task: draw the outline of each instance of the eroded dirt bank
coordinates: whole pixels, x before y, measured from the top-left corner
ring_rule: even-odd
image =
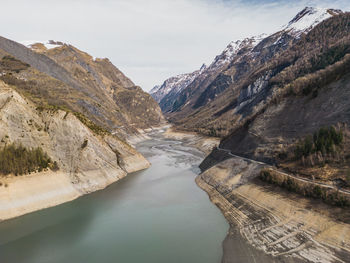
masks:
[[[108,167],[104,169],[86,171],[75,175],[75,181],[70,174],[63,172],[54,172],[50,171],[15,177],[11,176],[1,179],[0,194],[0,221],[9,219],[42,209],[52,207],[75,199],[86,194],[102,189],[128,175],[127,171],[120,169]],[[127,160],[127,167],[129,173],[141,170],[149,167],[149,164],[144,158],[138,160],[136,155],[133,160]]]
[[[272,261],[281,262],[350,262],[350,211],[326,205],[315,200],[303,198],[297,195],[286,192],[276,187],[264,184],[256,177],[263,165],[238,158],[231,158],[209,169],[197,177],[196,181],[199,186],[209,194],[210,198],[222,211],[232,227],[224,246],[226,253],[230,253],[229,245],[230,241],[230,235],[236,235],[235,230],[239,231],[249,244],[269,255],[273,255]],[[230,258],[224,256],[223,262],[237,262],[232,254]]]

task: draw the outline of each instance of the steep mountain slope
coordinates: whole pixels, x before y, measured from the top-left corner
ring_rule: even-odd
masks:
[[[160,125],[164,119],[158,105],[149,94],[145,93],[112,64],[108,59],[96,59],[70,45],[52,41],[44,44],[36,43],[28,48],[16,42],[0,37],[0,148],[2,152],[2,162],[16,158],[21,165],[19,172],[13,169],[5,172],[1,169],[0,180],[0,220],[18,216],[26,213],[66,202],[85,194],[105,187],[130,173],[149,167],[149,162],[125,141],[133,134],[138,134],[138,130]],[[28,154],[32,154],[31,159],[25,159]],[[40,165],[33,164],[32,159]]]
[[[157,85],[153,87],[149,92],[150,96],[151,95],[158,103],[162,97],[163,96],[158,96],[158,94],[157,94],[161,86]]]
[[[237,112],[248,100],[248,98],[259,92],[266,83],[275,73],[271,71],[265,71],[259,78],[253,80],[256,82],[254,86],[249,86],[251,80],[256,72],[265,64],[273,61],[281,55],[284,51],[293,46],[305,35],[319,23],[331,17],[341,14],[340,10],[309,8],[305,8],[287,25],[282,28],[279,32],[269,36],[262,35],[258,37],[248,38],[242,41],[232,42],[224,51],[221,55],[216,58],[212,64],[189,85],[181,91],[173,103],[172,112],[166,114],[169,119],[174,122],[182,129],[193,130],[210,135],[225,136],[232,130],[234,124],[240,120],[241,114],[232,114],[232,109],[236,108]],[[250,88],[243,88],[246,86]]]
[[[31,45],[31,49],[13,41],[0,37],[0,47],[3,55],[10,55],[21,61],[30,65],[27,69],[12,73],[11,77],[7,76],[2,79],[9,84],[23,80],[22,85],[15,85],[36,99],[39,104],[64,107],[85,115],[91,120],[97,124],[112,132],[117,132],[124,135],[137,132],[137,128],[145,128],[158,125],[164,120],[159,107],[155,101],[138,87],[112,64],[108,59],[96,59],[72,46],[58,42],[51,42],[49,50],[44,45],[39,43]]]
[[[242,88],[236,97],[237,103],[225,113],[240,119],[231,125],[234,131],[221,142],[221,146],[231,150],[235,153],[255,159],[267,161],[272,163],[280,161],[280,155],[286,158],[294,153],[292,147],[297,143],[299,139],[316,132],[323,127],[334,126],[341,130],[346,138],[350,121],[349,94],[350,73],[349,69],[350,57],[350,13],[344,13],[325,21],[317,26],[310,32],[301,38],[299,42],[284,52],[275,60],[261,67]],[[342,153],[340,166],[347,167],[347,153]],[[261,83],[261,79],[267,72],[272,72],[271,78]],[[208,160],[215,155],[215,150]]]
[[[14,143],[29,149],[39,147],[49,156],[51,160],[57,163],[59,168],[57,172],[45,171],[28,175],[16,176],[10,175],[4,176],[0,174],[0,220],[5,219],[71,200],[85,194],[105,187],[132,172],[149,167],[148,161],[134,149],[117,137],[108,134],[98,135],[82,123],[74,114],[56,109],[42,109],[27,99],[23,97],[12,88],[0,81],[0,147],[3,148],[7,145]]]
[[[264,63],[259,65],[244,79],[226,90],[213,101],[199,109],[182,124],[193,130],[193,123],[196,119],[198,130],[224,136],[219,146],[199,165],[203,172],[196,180],[223,212],[228,221],[237,228],[249,242],[269,254],[276,256],[287,256],[309,262],[347,262],[350,254],[350,242],[348,238],[350,231],[350,142],[350,13],[339,13],[333,17],[332,12],[324,15],[329,18],[316,25],[306,33],[301,33],[289,26],[289,34],[296,36],[286,49],[279,51]],[[293,23],[298,23],[307,9],[296,17]],[[308,20],[308,25],[315,23]]]

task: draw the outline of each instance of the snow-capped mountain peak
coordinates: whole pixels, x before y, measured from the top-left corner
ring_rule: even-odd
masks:
[[[229,87],[234,78],[230,78],[230,74],[236,74],[234,72],[244,75],[244,71],[250,67],[254,67],[255,63],[259,64],[273,56],[277,52],[285,50],[295,40],[299,39],[302,34],[306,34],[314,28],[318,24],[327,19],[342,13],[340,10],[321,8],[306,7],[295,16],[290,22],[275,33],[267,35],[263,34],[256,36],[230,42],[226,47],[213,61],[208,67],[203,66],[198,70],[192,73],[180,75],[170,78],[164,82],[161,87],[155,87],[150,93],[160,104],[161,108],[166,112],[172,110],[173,104],[177,97],[181,95],[181,92],[191,85],[189,94],[194,97],[193,94],[201,92],[206,95],[202,95],[198,98],[206,103],[214,98],[218,94]],[[180,99],[186,101],[181,104],[186,105],[191,99],[186,94]],[[197,103],[193,101],[193,106]],[[247,68],[244,68],[247,63]]]
[[[260,34],[260,35],[247,38],[246,38],[242,40],[236,40],[229,43],[228,45],[220,55],[216,57],[212,63],[208,68],[208,69],[213,70],[215,70],[220,67],[226,65],[233,60],[234,57],[238,54],[240,50],[247,48],[251,50],[262,40],[267,37],[267,34]]]
[[[307,7],[300,12],[285,26],[284,26],[282,30],[287,31],[288,31],[294,35],[298,36],[302,33],[306,33],[308,32],[314,27],[318,24],[327,19],[335,15],[342,13],[342,11],[340,10],[315,7]]]

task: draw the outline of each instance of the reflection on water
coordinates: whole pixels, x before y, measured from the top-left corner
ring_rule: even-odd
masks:
[[[40,211],[15,219],[0,223],[0,262],[33,263],[47,262],[51,263],[66,262],[97,262],[101,263],[118,262],[124,263],[133,262],[194,262],[207,263],[220,262],[222,255],[222,243],[228,229],[228,225],[218,209],[210,203],[206,194],[195,185],[194,179],[196,175],[197,166],[203,156],[195,149],[183,146],[179,141],[160,139],[154,139],[140,144],[138,148],[152,163],[151,168],[131,175],[112,185],[106,189],[83,197],[69,203]]]

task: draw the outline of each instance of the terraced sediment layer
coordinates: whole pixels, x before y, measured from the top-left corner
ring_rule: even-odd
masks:
[[[297,195],[283,192],[277,188],[262,184],[256,177],[261,168],[260,164],[254,163],[238,158],[232,158],[215,166],[198,176],[196,180],[197,184],[209,194],[210,198],[222,211],[227,219],[233,227],[238,228],[241,235],[245,237],[248,242],[256,248],[275,257],[278,262],[296,262],[300,261],[315,262],[348,262],[350,255],[350,235],[349,212],[344,211],[339,208],[327,206],[317,201],[301,198]]]

